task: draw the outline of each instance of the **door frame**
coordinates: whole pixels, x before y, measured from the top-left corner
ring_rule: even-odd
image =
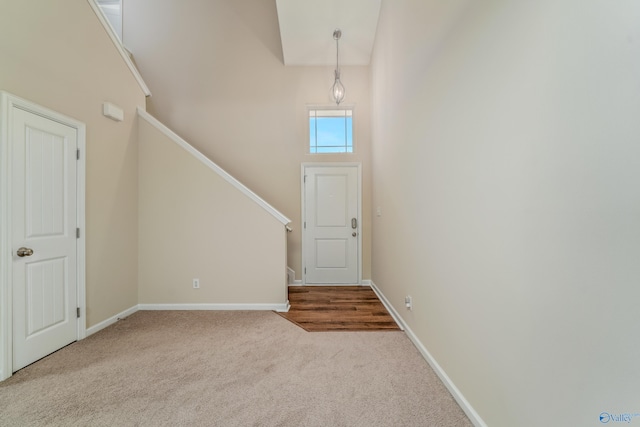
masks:
[[[85,277],[86,271],[85,185],[86,177],[86,127],[84,123],[3,91],[0,91],[0,280],[0,382],[13,375],[13,306],[12,283],[13,272],[11,200],[12,182],[12,153],[10,139],[12,133],[13,109],[17,108],[76,129],[77,133],[77,142],[80,155],[76,164],[77,170],[77,226],[80,230],[80,237],[76,239],[77,259],[77,288],[76,303],[80,310],[80,316],[77,320],[77,341],[86,337],[86,281]]]
[[[308,238],[307,232],[304,224],[306,216],[305,189],[305,172],[306,168],[337,167],[357,167],[357,208],[358,224],[357,247],[358,254],[357,259],[357,278],[356,283],[344,284],[345,285],[362,285],[362,188],[362,164],[359,162],[305,162],[301,164],[301,221],[300,225],[302,232],[302,239],[301,243],[302,248],[301,259],[302,263],[301,268],[302,286],[306,285],[306,276],[305,272],[306,264],[306,242]],[[332,283],[331,286],[341,286]],[[319,286],[317,283],[312,285]]]

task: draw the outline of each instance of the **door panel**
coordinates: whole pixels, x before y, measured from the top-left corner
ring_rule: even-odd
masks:
[[[64,208],[64,194],[60,193],[65,187],[65,161],[64,157],[65,139],[58,135],[53,135],[42,130],[26,126],[26,169],[25,173],[26,185],[26,227],[26,238],[34,238],[48,236],[61,236],[65,233]]]
[[[349,240],[345,239],[318,239],[316,241],[316,268],[346,268],[347,266]]]
[[[312,284],[357,284],[359,280],[359,227],[352,228],[352,219],[358,217],[359,197],[357,166],[305,166],[304,191],[305,214],[304,223],[304,282]]]
[[[13,307],[13,371],[17,370],[76,340],[77,336],[76,300],[77,296],[77,259],[76,236],[77,217],[76,170],[77,130],[73,128],[14,107],[11,140],[12,162],[12,193]],[[19,248],[33,249],[33,254],[22,257],[17,255]]]
[[[316,183],[315,186],[315,225],[318,227],[345,227],[348,221],[348,208],[349,200],[347,175],[339,175],[317,174],[315,176]]]
[[[30,263],[26,263],[26,289],[25,302],[27,326],[26,331],[26,339],[39,332],[57,325],[65,320],[66,302],[65,294],[66,274],[66,265],[67,257],[63,258]]]

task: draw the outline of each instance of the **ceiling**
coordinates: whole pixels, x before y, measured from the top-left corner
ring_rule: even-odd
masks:
[[[276,0],[284,60],[284,65],[311,66],[336,65],[336,43],[333,37],[334,30],[339,28],[343,32],[339,43],[340,57],[340,65],[369,65],[379,16],[381,0]]]

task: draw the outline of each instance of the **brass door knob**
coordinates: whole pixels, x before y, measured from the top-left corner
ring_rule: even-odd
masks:
[[[17,250],[17,256],[22,257],[28,256],[32,256],[34,252],[33,249],[29,248],[22,247]]]

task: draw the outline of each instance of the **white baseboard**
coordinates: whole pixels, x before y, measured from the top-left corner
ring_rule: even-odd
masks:
[[[301,286],[302,284],[302,280],[296,280],[295,277],[295,271],[289,267],[287,267],[287,273],[288,285],[291,286]]]
[[[289,310],[289,304],[288,301],[283,304],[236,304],[232,303],[226,304],[163,304],[138,304],[138,310],[198,310],[221,311],[243,311],[247,310],[256,311],[272,311],[285,312]]]
[[[396,323],[402,331],[405,331],[405,323],[402,318],[397,312],[387,299],[377,287],[370,279],[368,284],[374,292],[378,297],[384,306],[390,314]]]
[[[306,286],[358,286],[358,284],[339,284],[332,283],[328,284],[309,284]],[[303,284],[301,280],[296,280],[287,284],[289,285],[287,286],[303,286]],[[370,286],[371,282],[370,280],[362,280],[359,286]]]
[[[289,300],[287,300],[285,309],[277,310],[274,311],[278,312],[288,312],[290,310],[291,306]]]
[[[86,336],[89,336],[115,323],[119,320],[128,316],[138,311],[139,307],[140,306],[136,305],[99,323],[91,327],[86,329]]]
[[[364,286],[369,286],[369,285],[362,283],[310,283],[304,284],[300,283],[289,284],[289,286],[299,286],[322,287],[343,287]]]
[[[487,425],[466,399],[441,367],[403,319],[392,306],[381,291],[377,287],[371,280],[371,287],[378,296],[384,305],[398,324],[405,332],[408,337],[412,342],[435,372],[451,394],[473,424],[477,427],[487,427]]]
[[[113,316],[91,327],[86,329],[86,336],[89,336],[115,323],[121,319],[129,316],[137,311],[150,310],[209,310],[213,311],[246,310],[267,311],[288,312],[290,308],[289,300],[283,304],[139,304]]]

